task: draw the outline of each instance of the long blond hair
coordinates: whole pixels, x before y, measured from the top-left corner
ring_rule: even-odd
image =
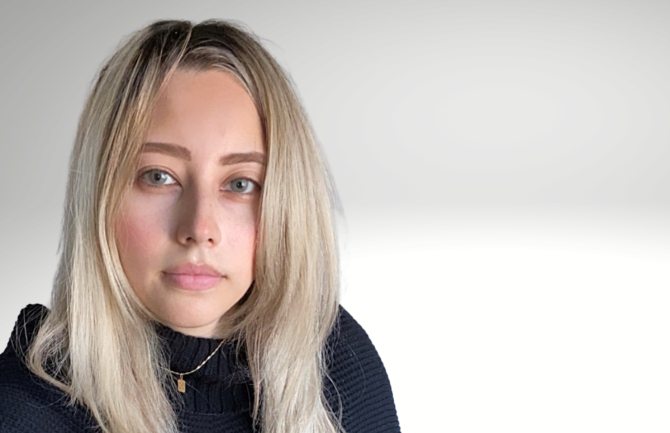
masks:
[[[52,294],[52,308],[29,350],[27,362],[32,371],[70,395],[70,404],[81,403],[89,409],[104,432],[121,433],[131,432],[172,433],[179,431],[174,407],[170,404],[175,382],[166,377],[167,360],[151,323],[156,318],[138,301],[121,267],[113,229],[121,198],[130,186],[156,97],[176,69],[204,70],[218,68],[232,74],[245,86],[255,103],[261,120],[267,156],[267,163],[260,209],[254,285],[243,299],[223,316],[219,331],[223,338],[243,342],[256,394],[251,416],[262,432],[341,432],[341,421],[331,411],[322,390],[326,371],[324,345],[337,317],[339,273],[334,217],[337,195],[306,116],[288,76],[252,34],[230,22],[211,20],[195,25],[186,21],[157,21],[128,37],[101,69],[81,116],[71,159],[60,248],[61,254]]]

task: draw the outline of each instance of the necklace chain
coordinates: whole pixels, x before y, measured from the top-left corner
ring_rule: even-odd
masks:
[[[207,363],[215,354],[221,347],[226,340],[222,340],[212,353],[194,369],[190,371],[183,373],[175,372],[169,369],[166,370],[173,374],[179,375],[177,382],[178,387],[178,391],[185,394],[186,383],[182,376],[188,375],[197,371]]]

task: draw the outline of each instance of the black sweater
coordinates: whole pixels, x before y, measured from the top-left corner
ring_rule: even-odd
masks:
[[[343,426],[347,433],[395,433],[400,431],[389,380],[381,360],[366,333],[345,309],[340,307],[336,325],[328,340],[329,353],[328,370],[333,383],[326,379],[324,383],[326,396],[332,409],[337,413],[341,406]],[[32,303],[21,311],[7,348],[0,356],[0,433],[30,433],[43,432],[56,433],[93,432],[98,431],[95,421],[83,406],[65,406],[66,395],[30,372],[17,353],[25,353],[48,308]],[[184,377],[187,385],[178,417],[181,431],[185,433],[208,432],[244,433],[253,431],[250,411],[253,400],[253,388],[243,356],[236,356],[233,344],[225,344],[199,371]],[[171,371],[185,372],[194,369],[216,348],[220,340],[187,336],[159,324],[157,331],[169,351]]]

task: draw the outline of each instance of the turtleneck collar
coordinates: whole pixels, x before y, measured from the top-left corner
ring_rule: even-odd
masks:
[[[170,362],[170,370],[177,373],[186,373],[196,368],[215,351],[222,340],[185,335],[162,324],[156,324],[155,329],[163,344]],[[183,377],[188,381],[198,380],[204,382],[214,382],[218,381],[235,382],[245,381],[248,377],[246,359],[242,350],[238,354],[236,341],[232,340],[223,344],[216,352],[199,370]]]
[[[204,413],[215,414],[249,412],[253,401],[253,384],[250,376],[246,357],[243,350],[237,350],[237,345],[235,339],[223,344],[209,360],[198,370],[183,377],[186,382],[186,392],[180,395],[184,401],[182,408],[191,413]],[[170,370],[176,373],[186,373],[196,368],[215,351],[221,340],[189,336],[174,330],[161,324],[155,324],[156,332],[164,346],[166,353],[169,358]],[[176,383],[178,375],[172,374]]]

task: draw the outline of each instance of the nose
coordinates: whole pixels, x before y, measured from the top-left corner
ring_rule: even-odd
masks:
[[[193,244],[209,247],[216,245],[220,242],[221,234],[217,217],[217,211],[218,207],[217,200],[218,197],[211,193],[203,192],[191,192],[184,195],[182,200],[180,200],[181,214],[178,222],[177,233],[178,242],[186,246]]]

